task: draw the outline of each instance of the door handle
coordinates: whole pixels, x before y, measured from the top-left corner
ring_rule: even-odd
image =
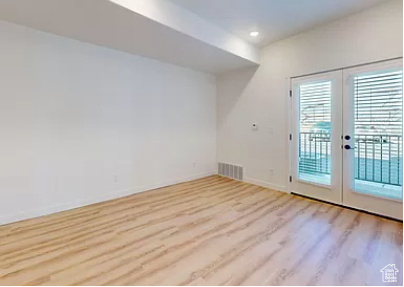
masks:
[[[344,148],[347,150],[349,150],[353,148],[349,145],[345,145]]]

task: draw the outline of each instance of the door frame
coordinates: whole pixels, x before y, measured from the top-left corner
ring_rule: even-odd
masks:
[[[378,64],[383,65],[388,62],[397,61],[403,63],[403,57],[397,57],[393,58],[387,59],[361,64],[348,66],[327,70],[320,72],[306,74],[288,77],[286,79],[286,98],[287,103],[286,105],[287,109],[286,113],[288,117],[287,126],[288,132],[287,136],[288,148],[287,157],[288,155],[288,172],[286,190],[289,193],[293,193],[300,194],[294,190],[294,184],[295,178],[293,172],[293,143],[296,138],[291,138],[293,131],[293,116],[295,112],[293,102],[293,94],[292,92],[293,88],[292,81],[297,78],[307,77],[334,71],[340,71],[342,72],[349,69],[365,67],[373,64],[376,65]],[[349,204],[335,203],[338,205],[344,206],[355,209],[396,219],[403,220],[403,201],[388,199],[394,207],[393,209],[398,210],[398,212],[379,213],[370,211],[357,204]],[[375,196],[363,194],[357,194],[358,197],[366,197],[370,198]],[[342,202],[344,201],[343,192],[341,192],[342,196]],[[343,90],[345,88],[346,83],[343,83]],[[343,190],[343,178],[341,182]],[[341,80],[345,80],[343,76]],[[344,154],[340,157],[343,158]]]

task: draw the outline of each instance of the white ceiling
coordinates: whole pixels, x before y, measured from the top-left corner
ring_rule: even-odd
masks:
[[[292,35],[313,27],[381,3],[388,0],[34,0],[0,0],[0,20],[12,22],[46,32],[151,58],[216,74],[239,68],[259,65],[259,51],[258,47]],[[261,33],[256,39],[248,35],[252,30],[257,30]]]
[[[37,0],[0,0],[0,19],[54,34],[146,57],[215,74],[221,73],[238,68],[256,66],[259,52],[256,47],[205,21],[184,9],[166,0]],[[220,39],[214,42],[209,39]],[[199,36],[201,30],[204,37]],[[220,45],[222,41],[228,45]]]
[[[276,41],[293,35],[316,26],[335,20],[371,7],[388,0],[170,0],[173,2],[230,32],[243,39],[261,47]],[[254,39],[248,34],[252,31],[259,31],[260,35]]]

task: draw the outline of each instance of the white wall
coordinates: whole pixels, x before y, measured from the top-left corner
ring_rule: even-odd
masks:
[[[0,224],[49,213],[211,174],[216,171],[216,84],[214,76],[140,57],[48,34],[6,22],[0,22],[0,130]]]
[[[288,143],[287,139],[288,129],[288,97],[287,93],[288,77],[296,76],[401,56],[403,55],[403,9],[401,0],[394,0],[373,8],[326,25],[278,42],[263,49],[261,55],[261,66],[257,69],[246,69],[224,75],[218,78],[217,83],[218,111],[218,161],[228,163],[239,164],[245,167],[246,180],[252,182],[280,190],[285,190],[288,178]],[[259,129],[254,132],[251,127],[253,122],[257,122]]]

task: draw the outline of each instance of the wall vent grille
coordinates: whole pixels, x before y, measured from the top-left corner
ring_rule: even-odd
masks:
[[[243,180],[243,167],[241,166],[224,163],[220,163],[219,161],[218,166],[218,173],[219,175],[227,177],[238,180]]]

